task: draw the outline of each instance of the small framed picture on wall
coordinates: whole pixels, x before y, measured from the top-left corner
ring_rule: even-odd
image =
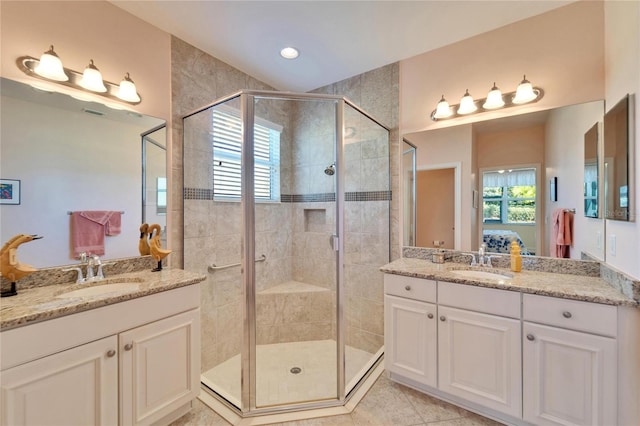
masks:
[[[20,205],[20,180],[0,179],[0,204],[7,205]]]

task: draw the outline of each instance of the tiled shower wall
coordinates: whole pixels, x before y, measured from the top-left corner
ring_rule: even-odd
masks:
[[[206,265],[238,262],[240,257],[240,204],[189,199],[182,201],[182,115],[240,89],[273,90],[266,85],[217,60],[174,37],[172,41],[173,143],[172,158],[172,233],[174,254],[179,255],[182,241],[182,209],[184,204],[186,225],[184,229],[184,268],[204,273],[208,278],[202,286],[202,366],[204,371],[238,352],[242,333],[242,312],[239,267],[208,274]],[[291,279],[331,289],[334,300],[335,257],[329,246],[327,229],[335,229],[335,203],[304,203],[259,204],[256,208],[256,253],[267,254],[268,261],[256,265],[258,292]],[[388,234],[361,230],[379,228],[388,215],[388,201],[352,201],[346,203],[346,253],[348,344],[373,352],[382,345],[382,280],[377,268],[389,259],[380,257],[379,248],[388,243]],[[256,114],[286,127],[281,140],[282,194],[296,194],[333,192],[332,179],[322,172],[332,161],[333,153],[325,160],[324,147],[319,152],[313,143],[322,143],[324,136],[317,115],[286,109],[286,103],[261,100],[256,104]],[[325,93],[345,95],[376,116],[370,107],[385,112],[377,118],[391,127],[392,182],[397,186],[397,171],[394,166],[397,147],[398,64],[394,64],[321,89]],[[361,164],[348,170],[347,181],[375,182],[374,177],[383,170],[367,160],[388,155],[370,141],[362,140],[347,145],[347,162],[360,156]],[[184,187],[210,187],[210,144],[185,147]],[[323,334],[335,335],[334,323],[328,328],[309,323],[317,336],[310,335],[308,330],[298,332],[302,338],[325,338]],[[397,205],[392,201],[392,229],[397,230]],[[294,146],[308,146],[317,151],[294,150]],[[397,247],[396,232],[392,231],[393,247]],[[307,126],[288,124],[287,120],[301,124],[308,120]],[[318,164],[302,163],[305,156]],[[174,256],[172,265],[179,266],[179,256]],[[306,187],[296,186],[296,182],[308,182]],[[207,164],[195,165],[203,158]],[[374,95],[377,88],[382,94]],[[203,134],[194,138],[209,137]],[[206,130],[209,123],[202,123]]]

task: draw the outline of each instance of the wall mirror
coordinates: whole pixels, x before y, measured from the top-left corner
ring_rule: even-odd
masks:
[[[600,127],[597,122],[585,133],[584,140],[584,214],[586,217],[599,218],[599,202],[598,198],[600,193],[599,166],[599,131]]]
[[[631,177],[633,170],[629,165],[633,163],[630,156],[629,131],[629,95],[627,95],[604,115],[604,156],[605,198],[605,218],[611,220],[629,221],[633,218],[629,215],[634,201],[632,196],[633,192],[632,184],[633,180]]]
[[[120,235],[105,236],[105,259],[139,256],[138,247],[139,231],[142,215],[142,164],[141,135],[164,124],[163,120],[128,111],[111,109],[99,103],[80,101],[59,93],[45,92],[12,80],[1,79],[1,117],[0,178],[20,180],[21,201],[19,205],[0,204],[0,234],[2,244],[17,233],[38,234],[45,238],[19,246],[18,259],[39,269],[78,262],[72,256],[70,236],[70,212],[88,210],[110,210],[123,212]],[[157,148],[157,152],[149,155],[158,166],[166,167],[166,150]],[[152,138],[161,145],[166,147],[166,136],[160,131]]]
[[[453,168],[459,176],[459,180],[454,179],[455,189],[441,196],[439,204],[444,204],[444,195],[454,200],[454,224],[453,248],[457,250],[476,250],[488,235],[507,235],[508,240],[522,241],[523,253],[540,256],[550,256],[550,222],[553,210],[558,209],[581,212],[584,201],[585,133],[597,122],[603,119],[604,101],[596,101],[577,105],[407,134],[403,137],[416,147],[416,168],[418,176],[422,170]],[[570,256],[579,259],[583,252],[604,261],[604,220],[579,214],[574,219],[574,240]],[[546,183],[553,177],[557,177],[557,201],[550,200]],[[425,243],[417,246],[434,247],[431,242],[453,238],[434,235]],[[420,234],[421,216],[431,212],[416,214],[416,235]],[[505,247],[493,244],[495,252],[503,252]],[[422,192],[418,189],[416,193],[416,203],[420,203]],[[493,178],[507,175],[512,171],[513,179]],[[507,185],[488,185],[503,180]],[[447,227],[441,227],[442,232],[449,231]]]
[[[403,237],[404,245],[411,246],[416,246],[416,205],[415,201],[416,187],[416,147],[404,139],[403,144],[403,154],[402,158],[403,164],[402,168],[403,172],[402,178],[403,196],[403,215],[404,230]]]

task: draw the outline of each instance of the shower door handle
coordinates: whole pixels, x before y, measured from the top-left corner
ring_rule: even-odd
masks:
[[[339,251],[339,238],[337,235],[333,234],[332,234],[329,239],[329,243],[331,247],[335,252]]]

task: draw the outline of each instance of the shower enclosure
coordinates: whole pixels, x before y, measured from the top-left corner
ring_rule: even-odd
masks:
[[[220,100],[184,117],[184,268],[208,275],[202,286],[202,385],[245,417],[287,410],[343,405],[357,385],[383,354],[383,278],[378,268],[389,261],[390,178],[389,173],[389,130],[348,100],[338,96],[257,91],[242,91]]]

